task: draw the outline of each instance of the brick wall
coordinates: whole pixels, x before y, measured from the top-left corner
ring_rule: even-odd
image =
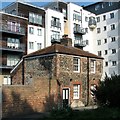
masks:
[[[4,86],[3,89],[3,97],[4,95],[3,104],[3,116],[8,116],[11,114],[15,115],[16,114],[22,114],[27,112],[36,111],[36,112],[43,111],[47,111],[48,109],[52,109],[53,107],[57,107],[62,105],[62,91],[65,87],[70,89],[70,98],[69,102],[72,106],[74,102],[77,106],[79,106],[83,104],[86,105],[89,100],[89,104],[92,104],[92,99],[90,95],[90,85],[93,84],[98,84],[102,74],[102,60],[98,59],[96,59],[96,72],[94,73],[90,73],[88,69],[88,64],[90,69],[90,64],[86,63],[88,62],[88,58],[84,57],[80,57],[81,64],[80,73],[77,73],[73,72],[73,57],[75,56],[70,55],[56,54],[52,56],[49,56],[25,59],[24,62],[24,67],[22,67],[22,63],[17,69],[16,72],[13,73],[12,82],[15,85],[9,86]],[[80,91],[80,97],[78,100],[74,100],[73,97],[73,86],[74,84],[78,84],[81,86]],[[22,71],[24,68],[24,85],[20,85],[22,84]],[[26,109],[23,111],[22,109],[24,108],[24,104],[26,104]],[[89,77],[89,84],[87,83],[88,79]],[[16,96],[18,96],[19,99],[16,99]],[[89,93],[89,98],[87,92],[87,90]],[[11,106],[13,110],[10,111]],[[89,61],[90,63],[90,58]],[[13,112],[16,111],[18,112]]]
[[[57,85],[56,80],[50,80],[50,83],[49,80],[42,78],[40,78],[33,81],[31,85],[17,85],[7,86],[3,86],[3,103],[2,101],[3,108],[2,106],[3,117],[11,117],[16,115],[27,114],[33,112],[42,112],[47,111],[51,109],[53,109],[53,107],[56,107],[58,102],[57,101],[57,97],[56,93],[57,89]]]

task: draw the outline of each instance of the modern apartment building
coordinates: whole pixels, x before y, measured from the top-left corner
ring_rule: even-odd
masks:
[[[27,50],[27,54],[28,54],[37,50],[45,47],[44,44],[44,39],[45,33],[44,35],[45,21],[45,10],[43,8],[35,6],[31,4],[23,2],[22,2],[19,1],[15,2],[3,9],[6,13],[13,14],[17,16],[21,16],[25,18],[27,18],[27,46],[26,44]]]
[[[94,44],[94,53],[99,55],[100,56],[104,57],[103,70],[103,76],[105,75],[105,71],[108,75],[115,74],[120,74],[120,39],[120,6],[120,2],[99,2],[92,5],[90,5],[84,8],[85,9],[95,14],[96,14],[97,27],[96,28],[95,27],[93,40]]]
[[[0,12],[0,16],[2,17],[0,20],[0,32],[1,36],[0,37],[0,54],[1,52],[0,61],[0,71],[1,69],[0,75],[0,79],[1,79],[0,83],[7,84],[11,84],[10,76],[10,72],[13,68],[18,62],[21,58],[22,56],[26,54],[26,33],[27,19],[22,17],[13,15],[6,13]]]
[[[118,2],[98,2],[94,4],[83,7],[74,3],[68,2],[59,1],[55,2],[52,2],[48,4],[43,7],[39,7],[28,3],[18,1],[11,4],[5,8],[3,10],[4,14],[8,15],[9,16],[16,16],[16,18],[20,18],[19,23],[23,18],[26,22],[26,32],[24,36],[26,38],[23,40],[26,44],[25,45],[25,54],[28,54],[42,48],[44,48],[51,45],[51,41],[55,41],[59,43],[59,39],[64,35],[68,35],[68,37],[72,39],[72,46],[74,46],[89,52],[91,52],[100,56],[104,57],[103,72],[103,78],[105,74],[105,72],[109,75],[114,74],[112,73],[120,74],[120,52],[119,31],[119,16],[120,12],[119,9],[120,3]],[[15,52],[11,52],[12,54],[16,54]],[[1,40],[3,41],[4,36]],[[3,31],[1,31],[2,33],[3,35]],[[4,58],[3,55],[2,58]],[[17,25],[20,26],[22,25]],[[16,34],[17,36],[17,31]]]

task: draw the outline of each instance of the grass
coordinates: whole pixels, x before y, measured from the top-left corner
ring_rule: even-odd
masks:
[[[99,109],[87,110],[82,110],[78,111],[77,109],[77,111],[70,109],[58,110],[54,110],[52,111],[50,117],[48,118],[43,119],[46,120],[119,120],[120,118],[120,108],[97,108]]]

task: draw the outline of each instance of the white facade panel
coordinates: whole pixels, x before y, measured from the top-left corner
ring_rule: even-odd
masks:
[[[45,36],[46,36],[45,41],[45,47],[52,45],[51,44],[51,37],[55,36],[57,40],[59,35],[59,38],[63,37],[61,36],[64,35],[64,15],[61,13],[60,12],[49,9],[47,9],[46,12],[45,18],[46,16],[45,23],[45,31],[46,29]]]
[[[38,26],[32,25],[28,25],[28,30],[27,43],[28,47],[27,45],[27,54],[31,53],[32,52],[36,51],[40,48],[38,48],[38,43],[42,44],[41,45],[41,48],[40,49],[44,48],[44,28]],[[31,45],[33,45],[31,48],[30,43],[30,42],[34,44]],[[32,30],[29,29],[33,28],[32,29]]]

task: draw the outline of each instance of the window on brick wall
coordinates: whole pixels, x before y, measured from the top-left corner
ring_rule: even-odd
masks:
[[[74,57],[73,60],[73,71],[76,72],[80,72],[80,58],[76,57]]]
[[[9,75],[5,75],[7,76],[4,76],[3,83],[3,85],[11,85],[11,77]]]
[[[73,99],[79,99],[80,97],[80,85],[76,84],[74,85],[73,86]]]
[[[95,73],[95,64],[97,62],[93,59],[91,59],[90,64],[90,69],[91,73]]]

